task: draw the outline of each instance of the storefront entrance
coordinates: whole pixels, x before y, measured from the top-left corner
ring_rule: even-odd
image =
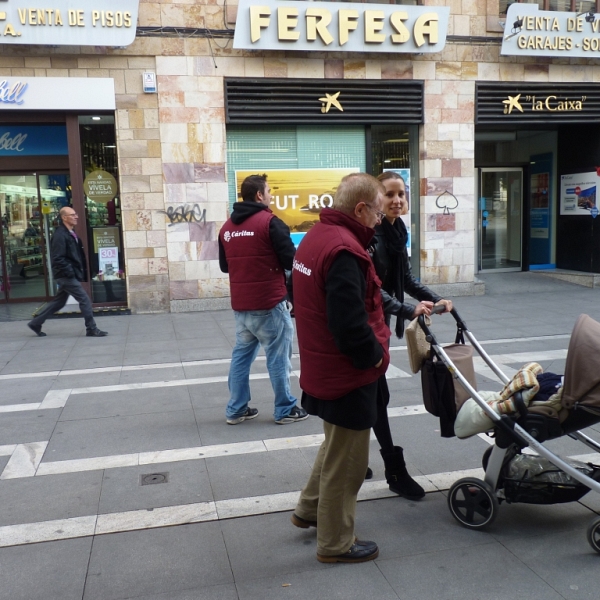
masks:
[[[51,236],[58,223],[58,210],[71,202],[71,188],[69,175],[64,172],[56,173],[28,173],[0,176],[0,214],[1,218],[0,239],[0,302],[45,301],[54,296],[56,292],[50,265],[49,244]]]
[[[522,267],[522,231],[523,197],[523,171],[519,168],[507,168],[501,169],[485,168],[480,170],[479,217],[479,271],[520,271]]]

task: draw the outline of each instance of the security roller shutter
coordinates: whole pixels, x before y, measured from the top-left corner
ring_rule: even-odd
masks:
[[[226,124],[311,124],[328,125],[336,123],[343,124],[380,124],[395,123],[414,124],[423,122],[423,81],[399,80],[279,79],[225,78]],[[320,98],[327,98],[327,94],[335,97],[342,109],[332,105],[327,112],[322,112],[325,103]]]

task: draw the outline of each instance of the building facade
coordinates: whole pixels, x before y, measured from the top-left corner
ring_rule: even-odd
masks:
[[[400,170],[410,189],[411,261],[419,278],[447,296],[482,293],[476,274],[481,271],[538,269],[600,273],[600,220],[596,219],[596,178],[600,157],[597,130],[600,119],[600,37],[595,2],[585,2],[585,13],[570,2],[507,3],[496,0],[428,0],[390,4],[315,2],[240,1],[241,5],[197,2],[106,0],[103,10],[74,9],[64,0],[57,0],[46,9],[31,9],[24,0],[0,1],[0,302],[41,301],[55,294],[46,248],[61,205],[71,203],[81,216],[78,233],[87,244],[92,278],[88,289],[96,306],[128,306],[135,312],[176,312],[228,307],[228,279],[219,271],[217,235],[237,197],[236,179],[253,172],[267,173],[275,196],[273,209],[287,221],[298,240],[328,203],[341,176],[350,171]]]

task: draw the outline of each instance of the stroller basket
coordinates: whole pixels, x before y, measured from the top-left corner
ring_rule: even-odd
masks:
[[[517,454],[502,471],[506,474],[502,477],[505,500],[510,503],[549,504],[556,504],[577,501],[590,491],[589,487],[579,482],[564,472],[553,466],[546,458],[524,454]],[[596,466],[576,461],[567,461],[586,476],[594,478],[600,471]]]
[[[417,321],[431,347],[431,364],[424,363],[423,382],[424,402],[428,410],[440,418],[443,437],[451,437],[457,412],[461,409],[459,387],[470,397],[489,420],[495,443],[484,455],[483,463],[485,474],[484,481],[474,477],[463,478],[452,485],[448,495],[448,505],[452,515],[462,525],[471,529],[483,529],[495,521],[501,500],[510,503],[551,504],[576,501],[591,490],[600,493],[600,466],[563,459],[544,446],[543,441],[566,435],[584,444],[596,452],[600,452],[600,444],[578,429],[600,422],[600,352],[588,352],[600,338],[600,324],[586,315],[579,316],[570,340],[565,370],[561,413],[545,414],[534,407],[528,409],[519,392],[512,395],[515,412],[511,414],[498,414],[479,393],[473,377],[464,372],[459,360],[452,360],[452,345],[449,352],[439,344],[421,314]],[[456,346],[464,345],[464,336],[487,365],[505,385],[511,382],[476,340],[456,311],[451,310],[457,325]],[[600,554],[600,517],[596,517],[587,530],[587,539],[594,550]],[[521,454],[522,448],[529,448],[536,456]],[[583,373],[577,370],[584,364],[588,367]]]

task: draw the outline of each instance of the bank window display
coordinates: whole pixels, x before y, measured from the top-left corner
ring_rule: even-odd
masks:
[[[121,205],[118,186],[118,168],[116,144],[116,135],[113,115],[79,116],[80,139],[82,152],[85,202],[92,298],[94,304],[126,303],[126,285],[124,265]]]

